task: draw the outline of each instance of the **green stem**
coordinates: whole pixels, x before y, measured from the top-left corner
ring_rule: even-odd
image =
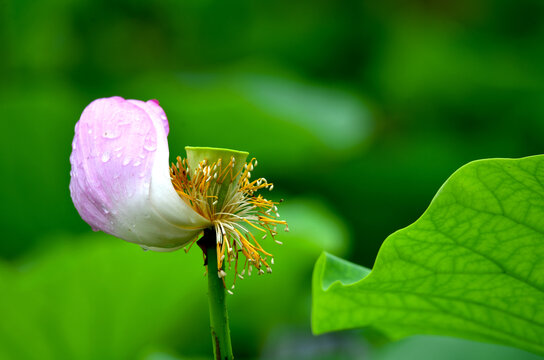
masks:
[[[218,277],[217,255],[215,231],[211,229],[206,229],[203,237],[199,240],[199,244],[206,254],[206,261],[208,268],[208,291],[210,318],[210,323],[212,340],[214,351],[214,359],[219,360],[232,360],[233,356],[225,297],[225,287],[222,279]]]

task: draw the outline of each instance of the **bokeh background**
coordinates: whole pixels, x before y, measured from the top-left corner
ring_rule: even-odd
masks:
[[[506,358],[532,358],[516,350],[446,338],[418,337],[393,343],[368,329],[313,337],[310,330],[310,281],[313,264],[323,249],[370,268],[385,237],[419,218],[446,177],[470,160],[493,157],[522,157],[543,152],[544,118],[544,2],[537,0],[503,1],[492,0],[338,1],[327,0],[258,2],[246,0],[208,1],[3,0],[0,4],[0,182],[1,225],[0,246],[0,359],[125,359],[164,360],[209,358],[211,353],[204,272],[199,249],[156,255],[102,233],[92,233],[74,209],[69,194],[69,157],[74,126],[85,106],[95,98],[119,95],[129,99],[158,99],[169,117],[171,158],[184,154],[184,146],[218,146],[248,151],[260,161],[255,173],[275,183],[273,197],[286,199],[279,212],[290,222],[291,232],[280,236],[285,245],[265,244],[277,256],[273,275],[240,281],[229,302],[234,349],[238,359],[315,359]]]

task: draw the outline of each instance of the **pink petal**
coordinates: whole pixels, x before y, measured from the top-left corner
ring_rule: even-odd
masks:
[[[176,193],[170,181],[169,170],[169,156],[167,140],[168,124],[165,113],[156,101],[124,100],[121,96],[94,100],[84,111],[76,126],[72,153],[70,159],[72,167],[70,189],[74,204],[83,219],[95,230],[101,230],[116,236],[148,247],[166,250],[178,248],[194,238],[200,232],[199,228],[205,227],[207,222],[183,202]]]

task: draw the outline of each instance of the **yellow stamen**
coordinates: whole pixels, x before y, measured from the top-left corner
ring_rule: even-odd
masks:
[[[273,189],[273,184],[262,178],[250,181],[251,173],[257,165],[257,160],[253,158],[237,171],[234,171],[235,160],[233,156],[225,162],[219,158],[217,162],[209,163],[205,160],[201,161],[195,169],[189,169],[188,160],[177,157],[170,169],[171,179],[175,190],[183,200],[198,213],[209,220],[213,225],[217,234],[216,248],[217,252],[218,275],[225,281],[224,265],[227,261],[229,270],[234,260],[234,285],[237,277],[243,278],[246,269],[250,275],[252,267],[256,267],[260,274],[264,273],[263,266],[268,273],[272,271],[265,257],[271,257],[273,262],[273,255],[265,251],[250,231],[240,224],[246,224],[257,231],[265,233],[263,239],[269,234],[274,241],[277,233],[276,225],[284,225],[288,229],[287,222],[272,217],[279,216],[276,205],[280,203],[265,199],[262,195],[254,195],[259,189]],[[246,258],[240,273],[238,263],[240,253]],[[191,249],[196,240],[189,245],[186,251]],[[225,197],[220,200],[219,196]]]

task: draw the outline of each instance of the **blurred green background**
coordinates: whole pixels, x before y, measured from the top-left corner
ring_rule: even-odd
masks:
[[[197,250],[167,254],[145,253],[135,246],[91,230],[79,217],[69,197],[69,157],[74,126],[85,106],[95,98],[119,95],[127,98],[159,100],[169,119],[171,158],[184,154],[184,146],[218,146],[248,151],[260,161],[255,173],[275,183],[274,197],[287,199],[280,211],[290,224],[291,232],[280,236],[285,245],[265,244],[277,257],[273,275],[242,281],[229,301],[235,356],[252,359],[393,359],[411,355],[420,359],[433,358],[432,349],[461,349],[466,356],[533,358],[528,354],[481,344],[424,337],[394,344],[369,330],[312,337],[310,330],[310,280],[313,263],[323,249],[371,268],[381,242],[391,233],[413,222],[425,209],[439,187],[456,168],[474,159],[493,157],[518,157],[543,153],[544,117],[544,2],[539,0],[339,1],[177,1],[3,0],[0,4],[0,124],[1,202],[0,282],[0,359],[206,359],[211,353],[202,259]]]

